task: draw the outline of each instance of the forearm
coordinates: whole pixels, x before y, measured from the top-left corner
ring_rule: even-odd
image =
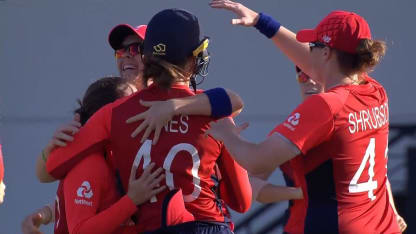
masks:
[[[303,198],[302,190],[300,188],[281,186],[270,184],[269,183],[262,187],[262,188],[259,192],[256,199],[258,202],[265,203],[269,203],[278,202],[288,200],[304,199]]]
[[[51,176],[47,171],[46,166],[46,161],[49,155],[49,152],[45,150],[43,150],[38,156],[36,166],[36,173],[38,180],[42,183],[48,183],[56,181],[56,179]]]
[[[128,220],[130,216],[134,214],[137,210],[137,208],[131,199],[126,195],[121,198],[121,199],[105,210],[75,226],[71,233],[75,233],[79,234],[84,233],[112,233],[122,226],[122,224]]]
[[[175,114],[192,115],[197,115],[212,116],[212,110],[210,101],[208,97],[205,93],[202,93],[197,95],[185,98],[171,99],[175,107]],[[236,115],[241,112],[243,106],[243,102],[239,95],[234,92],[230,90],[225,89],[226,93],[229,98],[231,103],[232,115]]]
[[[295,64],[301,68],[305,73],[312,77],[316,77],[312,73],[313,69],[312,68],[312,58],[310,54],[310,49],[308,43],[301,43],[296,40],[296,34],[284,27],[282,25],[279,30],[272,38],[273,43]]]
[[[261,143],[251,143],[241,137],[241,136],[231,132],[224,137],[223,141],[226,147],[237,162],[251,174],[257,175],[258,174],[270,173],[276,169],[280,165],[294,157],[299,153],[298,149],[280,135],[278,134],[273,134]]]
[[[388,179],[387,178],[386,185],[386,186],[389,198],[389,202],[392,207],[393,210],[396,215],[398,214],[397,209],[396,209],[394,200],[391,188],[391,185]]]

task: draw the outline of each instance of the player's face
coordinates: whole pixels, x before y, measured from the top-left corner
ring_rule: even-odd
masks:
[[[6,187],[3,181],[1,181],[0,184],[0,204],[3,203],[5,194],[5,189]]]
[[[126,79],[129,81],[136,81],[137,79],[141,79],[142,74],[143,70],[143,64],[141,58],[141,53],[135,53],[132,51],[136,48],[132,48],[138,44],[136,43],[142,43],[142,40],[136,35],[129,35],[123,40],[122,44],[123,48],[128,48],[131,52],[128,51],[119,56],[116,57],[117,65],[121,78]],[[143,82],[139,81],[140,82],[133,82],[140,85]],[[140,89],[143,87],[138,87],[136,88]],[[130,49],[129,46],[133,46]]]

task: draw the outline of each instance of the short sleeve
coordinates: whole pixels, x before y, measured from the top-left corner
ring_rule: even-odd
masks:
[[[297,107],[285,121],[277,126],[272,132],[278,132],[298,147],[300,151],[304,154],[327,139],[331,134],[334,129],[334,117],[330,107],[324,99],[324,98],[319,95],[312,95]]]

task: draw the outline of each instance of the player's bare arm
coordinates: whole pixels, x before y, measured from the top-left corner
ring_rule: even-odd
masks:
[[[201,115],[208,116],[212,115],[212,110],[208,96],[204,93],[202,93],[197,95],[184,98],[171,99],[166,101],[141,101],[141,105],[149,107],[149,110],[128,119],[125,123],[133,123],[142,120],[144,121],[142,122],[131,135],[134,139],[141,131],[145,130],[141,142],[144,142],[153,131],[155,131],[153,142],[153,144],[156,144],[159,138],[161,130],[167,122],[171,120],[173,116],[182,114],[183,115]],[[242,110],[243,106],[243,102],[240,96],[235,92],[226,89],[225,91],[229,98],[231,103],[232,115],[238,115]]]
[[[231,154],[239,164],[245,168],[250,174],[260,174],[266,171],[272,171],[281,164],[293,158],[300,153],[298,148],[279,134],[274,134],[270,136],[265,140],[259,143],[253,143],[241,138],[240,133],[245,126],[236,126],[233,122],[226,118],[215,122],[211,122],[211,128],[206,132],[216,139],[222,141]]]
[[[63,147],[67,145],[67,142],[73,141],[73,135],[78,132],[80,127],[81,127],[79,114],[75,114],[72,121],[58,128],[47,145],[41,152],[38,156],[36,167],[36,175],[40,182],[45,183],[49,183],[57,180],[49,174],[46,169],[46,162],[48,158],[50,153],[54,148],[59,147]]]
[[[281,25],[277,32],[270,38],[273,42],[293,63],[298,65],[303,70],[308,74],[314,77],[312,66],[312,58],[310,55],[310,51],[308,43],[301,43],[296,40],[296,34]],[[238,18],[232,19],[231,23],[234,25],[240,25],[248,27],[255,26],[259,23],[261,23],[262,18],[260,14],[247,7],[240,3],[235,2],[228,0],[212,0],[210,4],[212,8],[220,9],[224,9],[232,12],[236,14]]]

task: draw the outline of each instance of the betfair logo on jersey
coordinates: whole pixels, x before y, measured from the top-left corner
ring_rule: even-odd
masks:
[[[90,183],[88,181],[84,181],[80,187],[78,188],[77,192],[77,196],[82,198],[86,198],[88,199],[92,197],[93,195],[93,193],[91,189]]]
[[[300,113],[297,112],[290,116],[287,120],[288,121],[283,124],[283,125],[288,128],[292,131],[296,130],[295,129],[295,125],[296,127],[299,123],[300,117]]]
[[[92,206],[92,203],[93,202],[82,199],[82,198],[90,199],[93,195],[93,194],[90,183],[88,181],[84,181],[81,185],[77,190],[77,196],[81,198],[81,199],[76,199],[74,200],[75,204],[81,205],[85,205]]]
[[[160,43],[157,45],[153,46],[153,55],[166,55],[166,45],[161,43]]]

